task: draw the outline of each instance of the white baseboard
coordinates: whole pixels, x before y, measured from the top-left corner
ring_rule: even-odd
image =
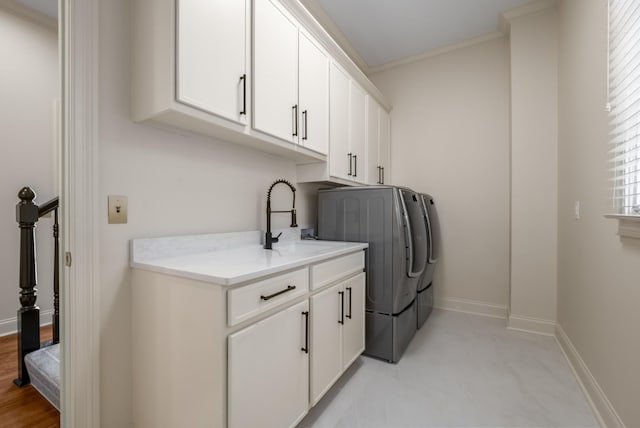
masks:
[[[467,299],[451,298],[436,298],[434,304],[435,308],[466,313],[490,317],[495,318],[506,319],[508,310],[507,306],[498,305],[485,302]]]
[[[17,331],[17,318],[16,317],[7,319],[3,320],[0,320],[0,337],[16,333]],[[47,310],[40,310],[40,318],[41,326],[48,325],[52,323],[51,317],[53,313],[53,309]]]
[[[558,343],[581,388],[585,394],[590,405],[600,424],[604,428],[626,428],[624,424],[593,375],[573,344],[560,325],[556,323],[555,336]]]
[[[555,328],[556,324],[555,321],[514,315],[509,313],[507,325],[507,328],[511,330],[523,331],[538,334],[549,336],[555,336]]]

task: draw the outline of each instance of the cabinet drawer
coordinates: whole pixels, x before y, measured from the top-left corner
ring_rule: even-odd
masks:
[[[350,275],[364,270],[364,251],[358,251],[358,252],[317,264],[311,267],[311,288],[316,289]]]
[[[307,267],[301,269],[256,282],[251,284],[234,289],[229,290],[228,295],[228,325],[234,325],[253,317],[269,309],[284,303],[307,293],[309,288],[309,272]]]

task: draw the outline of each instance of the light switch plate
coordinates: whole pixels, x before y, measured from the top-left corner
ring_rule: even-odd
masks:
[[[127,196],[117,195],[108,195],[108,224],[126,224],[128,220],[128,200]]]

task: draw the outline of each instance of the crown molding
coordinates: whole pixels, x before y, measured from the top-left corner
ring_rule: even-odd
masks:
[[[555,6],[557,2],[556,0],[536,0],[522,6],[500,13],[499,18],[499,31],[506,35],[510,34],[510,25],[512,21],[528,16],[539,13]]]
[[[339,28],[331,18],[320,5],[316,0],[299,0],[308,11],[318,22],[333,39],[351,58],[365,74],[369,74],[370,66],[353,46],[344,33]]]
[[[498,39],[504,37],[504,33],[495,30],[494,32],[488,33],[455,43],[429,50],[423,53],[404,58],[377,66],[369,68],[369,75],[371,75],[416,62],[429,58],[447,53],[456,50]]]
[[[34,23],[39,24],[53,31],[57,31],[58,23],[56,19],[30,8],[13,0],[0,0],[0,8],[1,8],[21,18],[26,19]]]

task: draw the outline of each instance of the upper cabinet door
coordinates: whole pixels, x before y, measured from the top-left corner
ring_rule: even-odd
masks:
[[[298,97],[298,27],[296,22],[282,7],[272,0],[254,0],[254,47],[253,51],[254,59],[253,88],[254,94],[253,127],[258,130],[290,142],[297,142],[300,131]]]
[[[379,114],[380,108],[376,101],[371,96],[367,96],[366,99],[367,111],[366,126],[367,156],[367,183],[372,185],[381,184],[382,178],[382,171],[378,160],[379,144]]]
[[[246,49],[248,1],[206,0],[178,0],[176,8],[177,17],[176,54],[177,58],[176,69],[176,95],[177,101],[207,112],[212,113],[237,122],[245,122],[246,114],[241,114],[245,109],[245,82],[247,70],[246,57]]]
[[[390,126],[391,126],[389,113],[381,108],[379,110],[379,139],[378,162],[381,167],[382,184],[390,184],[390,173],[391,151],[391,131]]]
[[[364,183],[366,182],[366,172],[367,167],[366,158],[366,112],[365,101],[366,93],[358,84],[351,80],[350,85],[350,150],[353,155],[352,180]]]
[[[334,64],[332,63],[330,69],[330,132],[329,163],[330,175],[335,177],[347,179],[352,179],[353,169],[352,154],[349,150],[349,91],[350,79],[348,75]]]
[[[328,153],[329,129],[329,60],[327,56],[316,44],[313,40],[302,31],[299,32],[299,76],[300,128],[299,143],[305,147],[324,154]]]

